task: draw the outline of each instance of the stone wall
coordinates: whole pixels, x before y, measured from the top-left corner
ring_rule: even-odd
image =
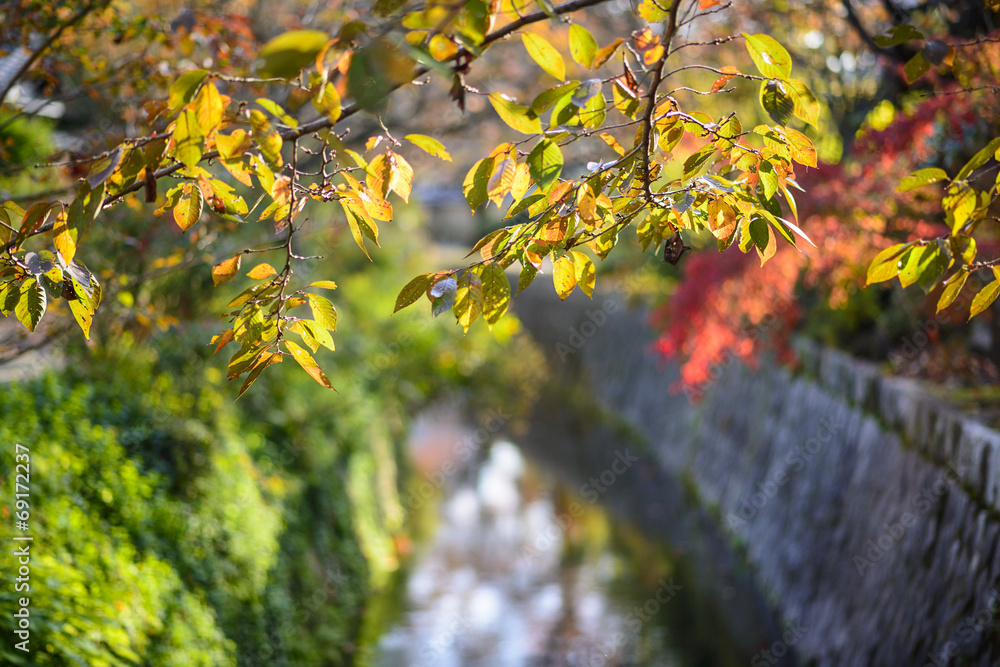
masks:
[[[766,365],[756,373],[736,361],[725,366],[697,404],[670,390],[677,377],[676,369],[659,363],[647,351],[653,336],[641,311],[629,311],[614,295],[570,300],[558,307],[542,288],[518,296],[518,313],[568,381],[583,384],[597,401],[640,433],[658,462],[678,479],[688,479],[746,559],[780,619],[801,629],[795,648],[802,663],[822,665],[1000,665],[1000,434],[947,407],[917,382],[883,376],[875,366],[804,341],[797,344],[801,365],[797,372]]]

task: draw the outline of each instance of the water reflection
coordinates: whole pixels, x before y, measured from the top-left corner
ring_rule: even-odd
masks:
[[[629,558],[615,539],[616,529],[600,507],[574,495],[527,463],[516,445],[503,441],[494,443],[482,464],[449,478],[437,509],[439,522],[430,540],[418,550],[406,584],[405,609],[400,622],[380,639],[376,664],[388,667],[413,666],[562,666],[672,665],[683,664],[665,613],[681,586],[673,581],[670,562],[661,562],[651,571],[636,573]]]

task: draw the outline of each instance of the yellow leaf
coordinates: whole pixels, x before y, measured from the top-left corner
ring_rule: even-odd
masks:
[[[313,358],[305,349],[291,341],[285,340],[283,342],[295,361],[318,383],[327,388],[333,389],[331,382]]]
[[[257,109],[252,109],[250,113],[250,119],[252,134],[267,163],[273,167],[280,167],[283,163],[281,154],[282,140],[280,136],[273,128],[266,115]]]
[[[565,80],[565,66],[561,54],[545,38],[533,33],[522,33],[522,40],[526,49],[533,60],[545,71],[559,80]]]
[[[173,134],[175,145],[175,154],[177,159],[186,166],[193,167],[200,161],[203,153],[204,137],[194,111],[188,108],[183,111],[176,121]]]
[[[510,127],[524,134],[537,134],[541,132],[540,118],[528,107],[518,104],[513,100],[496,92],[489,96],[490,102],[502,120]]]
[[[573,259],[574,270],[576,283],[587,296],[592,299],[594,286],[596,281],[596,270],[593,263],[588,256],[583,253],[576,251],[571,251]]]
[[[431,155],[446,161],[451,161],[453,160],[443,144],[438,140],[428,136],[416,134],[410,134],[403,137],[405,140],[409,141]]]
[[[316,91],[317,92],[312,101],[314,106],[319,112],[324,114],[331,122],[336,123],[340,117],[342,109],[341,99],[335,87],[332,83],[328,82]]]
[[[412,168],[406,160],[400,155],[393,153],[389,153],[389,161],[391,165],[391,172],[389,188],[402,198],[407,204],[411,192],[412,180],[414,173]]]
[[[72,262],[76,252],[77,229],[69,229],[68,222],[68,214],[63,208],[57,216],[53,229],[54,244],[59,254],[67,266]]]
[[[257,280],[263,280],[277,275],[277,272],[274,267],[267,263],[262,263],[253,268],[247,275],[252,279]]]
[[[574,265],[571,259],[567,256],[562,256],[554,263],[553,278],[555,289],[560,298],[564,300],[570,295],[577,284],[576,273]]]
[[[195,98],[196,119],[203,134],[208,137],[221,125],[223,117],[223,101],[215,85],[209,81],[202,86]]]
[[[233,279],[237,274],[239,270],[242,258],[242,253],[215,265],[212,269],[212,275],[213,281],[216,286]]]
[[[202,212],[204,200],[201,189],[190,183],[185,183],[182,189],[182,195],[173,209],[173,216],[175,221],[182,231],[186,231],[196,224],[200,218]]]

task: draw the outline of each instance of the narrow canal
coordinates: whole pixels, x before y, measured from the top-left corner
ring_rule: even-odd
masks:
[[[410,495],[411,520],[424,524],[425,539],[419,539],[398,588],[399,608],[394,625],[378,639],[374,664],[383,667],[572,666],[747,665],[778,640],[778,633],[747,578],[739,573],[733,554],[708,553],[719,548],[717,539],[692,531],[697,522],[676,485],[657,493],[655,487],[663,483],[633,446],[588,451],[588,442],[555,442],[552,433],[567,434],[550,412],[515,443],[499,437],[464,455],[453,444],[471,441],[456,423],[438,415],[417,425],[411,447],[424,490],[430,481],[435,493]],[[589,458],[606,458],[601,471],[583,477]],[[788,655],[758,664],[795,664]],[[598,438],[612,435],[599,428],[592,431]],[[653,488],[654,503],[642,492]]]

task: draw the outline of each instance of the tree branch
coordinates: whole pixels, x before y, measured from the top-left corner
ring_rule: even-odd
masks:
[[[647,96],[647,107],[643,119],[643,134],[641,142],[642,149],[643,181],[643,186],[647,201],[652,206],[655,202],[651,189],[650,160],[650,144],[652,132],[652,120],[656,104],[656,98],[657,90],[664,78],[663,74],[666,63],[671,54],[671,42],[677,31],[677,18],[681,0],[674,0],[670,8],[664,33],[663,44],[664,52],[656,66]]]
[[[525,26],[548,19],[550,15],[543,11],[538,11],[522,17],[485,36],[479,48],[484,49],[488,46],[509,36]],[[283,142],[293,142],[308,134],[333,127],[336,123],[325,117],[321,117],[311,122],[305,123],[295,128],[289,128],[279,132]],[[553,8],[553,14],[560,15],[571,13],[589,7],[606,3],[611,0],[572,0]],[[128,195],[145,187],[145,181],[137,181],[117,194],[106,196],[101,205],[102,210],[112,205]],[[390,94],[429,72],[428,68],[422,66],[416,68],[408,80],[394,85],[385,92]],[[154,171],[153,178],[157,180],[173,174],[185,166],[179,162]],[[362,110],[356,102],[345,106],[337,122],[343,121]],[[475,59],[476,55],[464,47],[445,62],[456,62],[466,58]],[[51,231],[55,222],[47,222],[32,233],[31,237]],[[204,153],[200,161],[209,161],[221,157],[217,149]],[[0,247],[0,252],[9,252],[13,246],[10,242]],[[111,0],[102,0],[104,5]],[[68,22],[59,31],[69,26]],[[78,20],[78,16],[70,20]]]

